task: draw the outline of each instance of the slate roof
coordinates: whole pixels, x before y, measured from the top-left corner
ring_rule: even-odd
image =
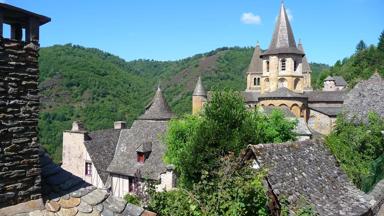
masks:
[[[339,91],[314,91],[304,92],[304,96],[305,94],[308,98],[308,102],[314,102],[312,103],[319,102],[335,102],[342,103],[344,100],[345,96],[348,92],[346,90],[343,90]]]
[[[195,87],[193,94],[193,96],[207,96],[207,94],[202,83],[200,75],[199,77]]]
[[[168,120],[172,118],[174,116],[164,97],[160,88],[159,86],[152,101],[146,108],[146,109],[143,115],[142,115],[137,119],[146,120]]]
[[[257,73],[262,74],[263,70],[263,62],[260,56],[261,56],[261,50],[259,44],[257,44],[254,50],[254,51],[250,64],[248,68],[247,73]]]
[[[347,86],[347,83],[342,76],[334,76],[335,81],[335,85],[338,86]]]
[[[334,77],[328,75],[324,80],[325,81],[335,81]]]
[[[160,179],[160,174],[166,172],[166,166],[162,160],[166,147],[162,142],[162,136],[167,128],[168,121],[139,120],[135,120],[130,129],[125,129],[121,130],[120,138],[118,142],[114,158],[113,159],[107,170],[108,172],[130,176],[134,176],[139,169],[141,177],[156,180]],[[152,149],[149,156],[144,163],[137,163],[137,150],[142,144],[152,142]]]
[[[308,62],[307,58],[305,55],[302,60],[302,69],[303,73],[311,73],[312,71],[309,63]],[[300,41],[298,45],[298,49],[301,50],[304,54],[304,49],[302,44],[301,41]]]
[[[331,117],[335,117],[342,112],[342,107],[328,107],[318,106],[310,104],[309,107],[311,109],[319,112]]]
[[[31,213],[27,207],[24,211],[20,209],[17,211],[21,213],[16,216],[31,216],[44,215],[48,216],[52,215],[95,216],[107,215],[124,216],[155,216],[155,213],[147,211],[140,207],[126,202],[125,200],[112,196],[108,191],[96,188],[83,181],[82,179],[66,171],[59,166],[55,164],[44,150],[40,149],[40,162],[42,181],[42,193],[44,205],[44,209],[32,211]]]
[[[303,94],[297,93],[290,90],[288,88],[282,87],[283,88],[278,88],[276,91],[270,92],[265,93],[260,95],[259,98],[259,99],[262,98],[306,98],[308,97]]]
[[[260,95],[260,93],[258,92],[251,91],[247,92],[249,91],[245,91],[243,92],[242,93],[242,94],[244,98],[245,102],[258,102],[258,98]]]
[[[295,118],[296,116],[288,109],[290,108],[284,107],[274,107],[264,106],[266,107],[262,107],[264,114],[265,112],[268,116],[269,115],[271,114],[273,110],[279,110],[283,113],[285,117],[291,118]]]
[[[384,80],[377,72],[368,79],[364,81],[360,81],[347,95],[344,102],[344,109],[347,113],[347,117],[351,119],[354,116],[356,116],[357,120],[361,120],[366,121],[370,111],[376,112],[378,114],[382,117],[384,117]]]
[[[300,50],[296,47],[296,44],[291,26],[283,3],[282,2],[280,12],[276,23],[275,28],[273,35],[272,40],[269,47],[267,51],[262,54],[262,56],[269,55],[288,53],[289,54],[296,54],[303,55],[304,57],[304,52]]]
[[[101,130],[93,132],[88,133],[88,139],[85,143],[85,146],[89,155],[90,156],[95,167],[104,185],[107,181],[108,175],[107,169],[109,165],[113,158],[120,133],[120,130],[116,129],[104,129],[106,130]]]
[[[248,156],[250,150],[254,155],[258,164],[267,170],[267,181],[271,189],[278,199],[286,197],[291,206],[295,206],[296,201],[302,198],[313,204],[317,213],[324,216],[343,215],[353,216],[356,215],[362,215],[370,211],[369,197],[353,185],[339,166],[334,157],[324,145],[322,140],[308,140],[299,142],[291,142],[279,144],[269,144],[249,145]]]

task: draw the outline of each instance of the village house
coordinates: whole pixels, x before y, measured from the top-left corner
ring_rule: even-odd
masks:
[[[166,130],[169,120],[174,116],[164,98],[160,88],[158,88],[152,101],[147,107],[143,115],[133,122],[131,127],[127,129],[125,121],[114,122],[114,128],[101,130],[88,133],[80,122],[74,122],[71,130],[63,132],[63,153],[62,168],[81,178],[85,181],[99,188],[106,188],[111,190],[113,195],[120,197],[134,192],[144,185],[144,180],[149,180],[155,184],[157,190],[169,190],[176,186],[176,178],[172,165],[167,165],[162,161],[166,146],[162,141],[162,137]]]
[[[323,91],[314,91],[311,85],[311,69],[304,51],[301,41],[296,45],[294,36],[284,4],[282,3],[271,42],[268,49],[263,52],[259,45],[256,45],[250,64],[246,73],[246,90],[242,92],[247,106],[250,108],[257,106],[264,108],[270,107],[288,110],[304,124],[299,127],[309,131],[309,130],[322,134],[328,134],[334,126],[337,114],[341,112],[346,92],[346,81],[341,77],[337,77],[326,79],[324,83],[324,87]],[[199,77],[192,99],[192,112],[196,113],[200,111],[205,103],[210,100],[210,92],[207,93],[204,89],[201,79]],[[312,136],[307,134],[302,140]]]

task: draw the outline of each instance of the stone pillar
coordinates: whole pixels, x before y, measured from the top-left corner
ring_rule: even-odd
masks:
[[[0,208],[24,202],[41,198],[41,182],[39,158],[39,147],[37,137],[38,118],[39,110],[38,83],[38,51],[39,47],[37,43],[28,43],[0,38],[0,141]],[[20,37],[21,26],[14,25],[13,30],[13,34],[15,38]]]
[[[21,24],[12,24],[11,27],[11,39],[19,41],[23,40],[22,39],[22,28]]]

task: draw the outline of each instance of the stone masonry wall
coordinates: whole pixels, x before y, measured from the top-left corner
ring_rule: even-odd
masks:
[[[41,178],[40,174],[37,135],[39,105],[38,88],[38,49],[39,47],[37,43],[28,43],[0,38],[0,208],[31,200],[38,199],[41,197]]]

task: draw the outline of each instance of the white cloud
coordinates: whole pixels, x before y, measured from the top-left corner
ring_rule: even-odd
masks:
[[[254,15],[254,14],[250,12],[246,12],[244,13],[243,13],[241,17],[241,21],[245,24],[253,24],[257,25],[261,24],[261,17],[258,15]]]
[[[0,0],[0,3],[6,3],[6,0]]]

